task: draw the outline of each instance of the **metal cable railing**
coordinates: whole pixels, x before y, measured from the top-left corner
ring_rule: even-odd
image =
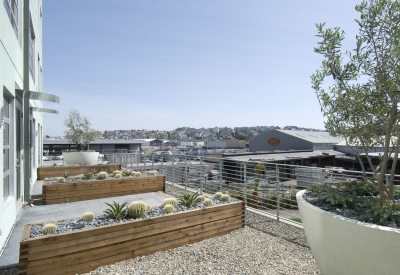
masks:
[[[222,192],[228,194],[232,197],[244,201],[247,207],[261,211],[279,220],[282,219],[300,223],[301,222],[296,200],[296,193],[311,184],[333,184],[345,181],[363,180],[363,172],[345,170],[340,168],[327,166],[322,168],[255,161],[239,161],[226,158],[214,158],[201,156],[197,157],[180,155],[172,155],[133,153],[115,153],[113,154],[104,154],[105,159],[111,164],[121,164],[122,169],[136,170],[142,172],[152,170],[158,171],[159,174],[165,175],[167,184],[211,196],[217,192]],[[395,174],[395,184],[400,185],[400,176]],[[373,180],[373,173],[367,173],[367,178]],[[389,181],[390,174],[386,174],[384,180]]]

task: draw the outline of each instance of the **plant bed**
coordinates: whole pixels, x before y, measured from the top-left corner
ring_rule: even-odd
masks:
[[[44,181],[42,188],[42,197],[43,205],[95,199],[135,194],[161,191],[165,191],[165,176],[151,176],[147,177],[141,177],[115,178],[99,180],[82,181],[84,180],[52,184],[51,181]]]
[[[228,233],[245,226],[245,207],[243,202],[231,202],[229,203],[198,209],[184,211],[160,216],[117,223],[100,227],[38,237],[30,238],[31,229],[33,225],[25,225],[20,244],[20,251],[19,274],[39,274],[43,275],[72,274],[88,272],[100,266],[110,264],[139,256],[143,256],[196,242]]]
[[[97,173],[103,171],[110,171],[121,170],[121,165],[111,164],[102,165],[104,164],[100,165],[96,165],[80,166],[60,166],[38,167],[37,170],[37,176],[38,180],[43,180],[46,178],[61,176],[66,171],[70,174],[68,175],[74,176],[82,173],[82,170],[92,170]]]
[[[361,182],[344,182],[335,187],[324,185],[312,185],[305,190],[297,193],[297,199],[302,222],[309,244],[321,273],[326,275],[335,274],[397,274],[400,266],[396,260],[400,257],[400,252],[398,248],[400,244],[400,216],[399,195],[396,188],[394,201],[386,201],[380,198],[377,192],[370,184]]]

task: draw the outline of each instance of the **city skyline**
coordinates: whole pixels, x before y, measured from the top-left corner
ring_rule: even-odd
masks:
[[[316,0],[299,3],[284,1],[272,4],[257,0],[250,4],[237,1],[201,2],[172,1],[152,2],[140,2],[122,1],[115,5],[105,1],[85,2],[64,1],[48,2],[44,5],[43,34],[44,92],[61,96],[61,105],[54,107],[49,103],[44,106],[59,109],[60,115],[45,114],[44,135],[62,135],[64,129],[63,120],[70,109],[75,108],[92,122],[92,127],[99,131],[110,129],[148,129],[171,130],[184,125],[191,127],[234,127],[238,125],[303,125],[311,128],[324,129],[323,118],[315,93],[311,88],[310,75],[321,65],[321,57],[312,51],[317,45],[315,23],[326,22],[329,27],[339,26],[346,31],[350,48],[357,26],[354,20],[359,15],[353,10],[358,1],[321,2]]]

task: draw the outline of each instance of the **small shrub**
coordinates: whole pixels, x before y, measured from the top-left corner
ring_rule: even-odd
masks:
[[[221,201],[226,202],[230,202],[230,196],[227,194],[223,194],[221,197]]]
[[[113,201],[113,204],[105,203],[110,207],[103,212],[108,215],[111,219],[114,219],[119,220],[125,218],[127,210],[127,202],[125,202],[121,204]]]
[[[199,202],[198,199],[199,196],[201,195],[196,192],[197,193],[184,192],[186,193],[182,193],[182,195],[179,199],[179,203],[187,207],[191,207],[195,205]]]
[[[207,207],[208,206],[212,206],[213,205],[213,201],[210,199],[206,198],[204,201],[204,205]]]
[[[132,171],[128,170],[124,170],[126,171],[122,171],[122,176],[125,177],[131,176]]]
[[[143,217],[148,210],[148,207],[149,205],[143,201],[133,201],[128,207],[128,216],[131,217],[135,219]]]
[[[173,205],[175,207],[177,207],[178,202],[177,201],[175,198],[166,198],[163,202],[162,206],[163,205],[164,206],[168,204]]]
[[[48,223],[43,226],[41,230],[43,235],[52,234],[56,232],[58,228],[56,227],[58,226],[53,223]]]
[[[92,212],[86,212],[81,216],[81,220],[86,222],[90,222],[94,220],[95,218],[95,214]]]
[[[65,178],[63,177],[58,177],[57,180],[58,183],[64,183],[65,182]]]
[[[163,212],[166,214],[172,213],[175,209],[175,208],[174,206],[170,204],[166,204],[163,208]]]
[[[118,178],[122,178],[122,174],[117,174],[119,173],[115,174],[115,176],[113,177]]]
[[[221,198],[223,194],[222,192],[216,192],[214,195],[215,198],[220,199],[221,199]]]
[[[97,176],[97,179],[106,179],[108,176],[107,172],[99,172]]]

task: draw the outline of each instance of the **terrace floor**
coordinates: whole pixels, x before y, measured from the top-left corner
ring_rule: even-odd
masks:
[[[86,274],[96,275],[152,274],[262,274],[320,274],[309,247],[303,230],[287,224],[273,220],[246,210],[246,227],[225,235],[170,250],[136,258],[111,265],[101,267]],[[1,270],[3,255],[0,259],[0,275],[16,275],[18,272],[16,267]],[[178,195],[182,190],[167,184],[166,193],[173,196]],[[26,213],[35,209],[43,209],[49,206],[41,206],[24,209]],[[19,246],[19,238],[17,236],[9,242]],[[79,210],[79,214],[70,215],[72,217],[79,216],[83,210]],[[83,202],[69,203],[68,207],[73,204],[89,202]],[[61,205],[50,205],[57,208]],[[149,203],[154,204],[146,199]],[[60,219],[59,215],[56,219]]]

